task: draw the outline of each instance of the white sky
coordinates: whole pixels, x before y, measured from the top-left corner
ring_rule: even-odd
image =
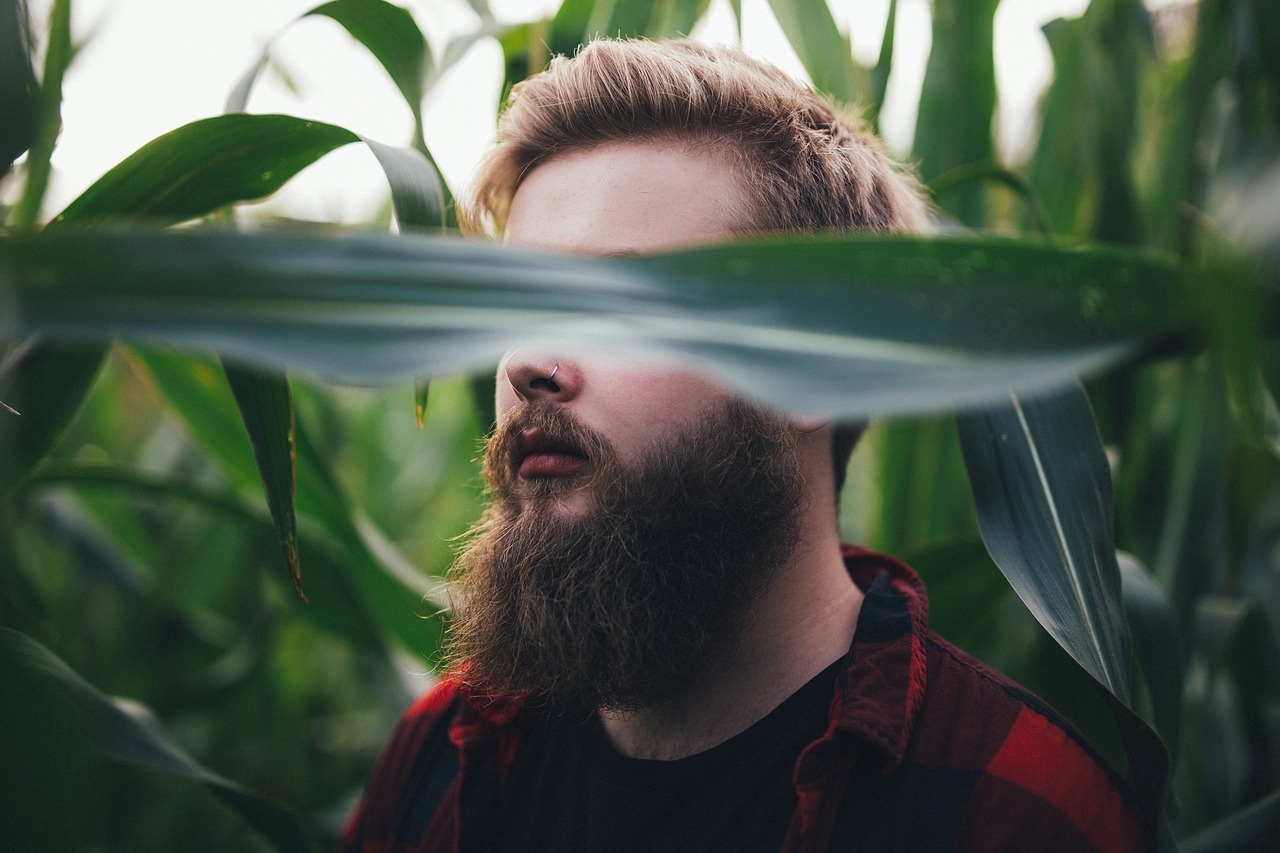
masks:
[[[273,56],[292,78],[295,94],[271,71],[260,80],[248,107],[253,112],[282,112],[338,124],[385,143],[407,144],[412,124],[405,104],[376,61],[331,20],[318,18],[287,26],[321,0],[218,0],[212,3],[177,0],[75,0],[73,32],[85,45],[64,82],[64,130],[54,157],[55,174],[45,213],[55,213],[110,167],[154,137],[190,121],[221,113],[227,93],[274,36]],[[996,68],[1000,97],[998,131],[1002,153],[1016,161],[1026,149],[1034,130],[1033,107],[1051,74],[1049,50],[1039,28],[1050,19],[1080,15],[1089,0],[1002,0],[996,19]],[[501,51],[492,40],[479,43],[428,96],[425,104],[427,141],[452,187],[464,181],[492,133],[501,68]],[[364,220],[386,200],[385,183],[371,155],[359,146],[348,146],[328,156],[290,184],[268,204],[283,215],[342,222]],[[899,0],[894,68],[881,120],[887,141],[900,155],[909,148],[930,39],[928,0]],[[855,55],[866,64],[877,56],[889,0],[829,0],[838,24],[852,37]],[[743,47],[801,77],[804,73],[770,13],[767,0],[744,0]],[[438,57],[449,37],[467,31],[476,21],[465,0],[400,0],[412,10]],[[714,0],[711,13],[696,33],[711,40],[733,41],[734,23],[728,0]],[[527,20],[558,4],[558,0],[490,0],[500,20]],[[35,29],[42,31],[50,0],[29,0]]]

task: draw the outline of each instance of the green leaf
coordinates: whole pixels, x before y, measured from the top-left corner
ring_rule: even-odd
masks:
[[[550,53],[571,55],[579,45],[598,38],[639,38],[660,39],[689,34],[698,20],[710,5],[708,0],[565,0],[558,9],[551,23]]]
[[[7,117],[0,127],[0,179],[7,174],[14,160],[32,146],[39,127],[39,89],[32,64],[29,24],[24,0],[0,0],[0,115]]]
[[[1126,536],[1171,599],[1180,626],[1188,627],[1197,598],[1220,589],[1228,558],[1227,529],[1231,514],[1224,500],[1224,479],[1231,436],[1225,380],[1216,357],[1211,356],[1154,366],[1138,375],[1133,406],[1134,422],[1127,431],[1118,495]]]
[[[726,244],[647,258],[595,259],[521,252],[478,242],[411,237],[307,238],[205,232],[68,234],[0,239],[0,286],[8,289],[19,331],[172,340],[244,360],[358,380],[462,374],[491,367],[513,345],[601,346],[638,355],[686,359],[748,393],[786,408],[853,417],[976,405],[1005,397],[1008,388],[1045,388],[1134,353],[1181,328],[1180,270],[1161,258],[1107,249],[1068,250],[1011,241],[865,237],[809,237]]]
[[[890,0],[885,27],[882,37],[880,51],[876,65],[871,70],[871,103],[869,109],[868,118],[879,131],[879,118],[887,89],[888,80],[891,72],[896,33],[897,0]]]
[[[235,810],[278,851],[309,851],[309,845],[295,818],[275,804],[239,784],[222,777],[194,761],[168,738],[153,715],[145,707],[127,700],[107,697],[83,680],[50,651],[25,635],[7,628],[0,628],[0,665],[7,674],[6,684],[16,677],[57,693],[60,706],[70,710],[79,732],[91,747],[112,759],[184,778],[204,786]]]
[[[425,81],[433,66],[429,46],[408,9],[380,0],[334,0],[311,9],[289,24],[313,16],[328,17],[343,27],[352,37],[366,48],[382,66],[401,93],[412,113],[415,124],[416,144],[421,142],[421,111]],[[253,86],[267,63],[270,50],[270,42],[255,62],[237,83],[228,97],[225,107],[227,113],[245,112]]]
[[[425,381],[414,380],[414,401],[415,421],[420,429],[425,426],[428,409],[429,389],[429,383]]]
[[[954,419],[949,416],[930,416],[874,424],[862,441],[869,445],[858,452],[874,455],[877,468],[893,474],[862,482],[854,481],[849,488],[875,490],[862,500],[854,501],[845,526],[858,530],[857,539],[889,553],[915,553],[945,543],[978,536],[967,475],[956,435]],[[857,511],[859,506],[875,506],[874,527],[869,525],[871,513]]]
[[[1079,664],[1127,705],[1129,701],[1130,641],[1122,610],[1120,577],[1115,555],[1110,473],[1083,389],[1076,383],[1056,393],[1026,399],[1011,393],[1007,406],[957,417],[961,443],[973,488],[982,534],[994,559],[1033,614]]]
[[[379,162],[390,185],[396,217],[402,231],[442,231],[448,224],[446,209],[449,196],[437,167],[427,154],[415,149],[386,145],[367,138],[361,137]]]
[[[403,647],[416,655],[429,659],[439,650],[443,636],[443,606],[427,598],[431,585],[409,561],[405,559],[375,525],[349,504],[323,454],[304,425],[298,425],[297,438],[301,495],[305,495],[311,505],[311,511],[325,529],[346,547],[350,556],[346,569],[349,581],[378,618],[384,629],[399,640]]]
[[[1275,839],[1280,836],[1280,790],[1275,790],[1262,799],[1204,830],[1181,842],[1180,847],[1181,853],[1243,853],[1250,850],[1259,853],[1273,849]]]
[[[29,475],[57,442],[82,404],[102,365],[107,348],[99,343],[45,343],[30,341],[13,352],[0,367],[0,399],[6,406],[0,412],[0,482],[0,497],[8,495]]]
[[[362,519],[343,496],[323,451],[315,446],[303,424],[295,424],[295,470],[299,515],[313,523],[314,532],[302,538],[301,554],[307,561],[311,604],[303,612],[367,646],[365,623],[371,619],[405,648],[426,659],[437,649],[442,631],[438,605],[422,603],[431,586],[381,534],[372,523]],[[232,397],[214,361],[181,357],[153,348],[133,351],[127,359],[152,385],[193,440],[213,455],[214,459],[242,491],[259,477],[242,429],[233,414]],[[361,614],[358,624],[349,624],[353,608]]]
[[[954,168],[993,159],[992,125],[996,96],[993,50],[994,15],[998,0],[933,0],[933,39],[921,96],[913,150],[918,159],[921,178],[928,181]],[[945,207],[963,223],[975,227],[985,224],[985,203],[982,188],[971,185]]]
[[[71,486],[81,493],[104,490],[146,496],[166,503],[197,507],[204,512],[223,516],[239,524],[247,537],[261,537],[264,542],[276,542],[277,534],[270,516],[237,494],[170,478],[165,478],[113,466],[52,464],[44,466],[28,483],[34,487],[56,485]],[[341,637],[355,647],[385,654],[383,630],[350,580],[352,558],[344,547],[323,535],[315,535],[300,543],[301,556],[308,564],[309,606],[299,612],[319,627]],[[202,409],[200,419],[230,409],[230,405]],[[243,439],[244,429],[236,422],[236,434]]]
[[[1043,235],[1050,235],[1051,229],[1047,212],[1027,179],[994,161],[984,162],[974,162],[955,167],[933,179],[928,186],[930,194],[937,199],[945,198],[947,194],[985,182],[998,183],[1010,189],[1024,203],[1034,230]]]
[[[232,203],[257,200],[269,196],[305,167],[340,146],[358,141],[365,142],[379,162],[389,183],[396,215],[403,229],[439,229],[445,221],[443,185],[432,161],[420,151],[390,146],[361,137],[344,128],[282,115],[231,114],[195,121],[152,140],[100,178],[55,219],[55,224],[95,225],[139,220],[151,225],[170,225],[203,216]]]
[[[231,203],[266,198],[301,170],[331,150],[359,139],[345,128],[286,116],[231,114],[195,121],[152,140],[105,174],[56,217],[55,223],[96,224],[134,220],[165,226],[197,218]]]
[[[39,219],[51,172],[51,160],[54,148],[62,127],[61,115],[63,78],[75,55],[71,37],[71,0],[54,0],[49,13],[48,36],[43,73],[38,92],[39,97],[35,136],[30,140],[26,168],[26,185],[13,213],[13,225],[26,228],[35,225]],[[23,71],[19,69],[15,79],[20,89],[24,87]],[[11,119],[7,113],[3,113],[6,125]],[[20,121],[16,126],[21,134]]]
[[[1142,224],[1131,173],[1141,98],[1145,96],[1143,75],[1153,55],[1150,21],[1140,0],[1101,0],[1090,5],[1081,18],[1073,20],[1055,20],[1043,28],[1054,58],[1055,78],[1045,97],[1039,142],[1028,168],[1032,183],[1047,208],[1055,233],[1119,242],[1137,242]],[[1181,174],[1183,162],[1171,159],[1160,170]],[[1169,128],[1170,137],[1180,136],[1180,128]],[[1168,209],[1174,211],[1178,200],[1170,199]]]
[[[433,62],[428,44],[409,10],[381,0],[334,0],[311,9],[305,16],[326,16],[340,24],[376,58],[397,86],[420,126],[424,80]]]
[[[227,383],[225,371],[218,360],[179,353],[162,347],[121,347],[121,358],[174,416],[174,420],[192,444],[209,454],[231,484],[241,495],[260,494],[261,480],[252,446]]]
[[[815,87],[842,103],[851,104],[869,99],[871,88],[866,71],[855,64],[850,43],[839,31],[826,0],[770,0],[770,7],[789,42],[804,66]]]
[[[307,598],[302,589],[295,504],[295,472],[293,412],[287,377],[224,361],[227,379],[249,435],[266,492],[268,505],[295,593],[305,602]]]
[[[930,605],[929,628],[969,652],[989,663],[988,653],[1002,650],[1016,654],[1024,649],[1010,649],[1009,637],[1000,631],[1009,620],[1002,616],[1006,603],[1014,598],[1012,590],[991,559],[981,540],[976,537],[903,553],[904,560],[919,572],[926,585]]]
[[[1183,652],[1174,611],[1167,597],[1141,564],[1130,555],[1121,552],[1116,555],[1121,575],[1124,610],[1131,635],[1136,659],[1146,685],[1152,708],[1155,726],[1170,753],[1177,754],[1179,730],[1182,712],[1183,670]]]

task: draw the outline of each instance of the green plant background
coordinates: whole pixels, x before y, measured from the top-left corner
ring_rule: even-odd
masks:
[[[946,234],[933,239],[787,239],[606,263],[531,257],[434,236],[452,229],[451,194],[423,140],[421,101],[465,43],[493,35],[502,44],[508,86],[596,33],[663,36],[690,31],[707,2],[567,0],[551,19],[499,26],[476,0],[481,26],[436,57],[408,9],[378,0],[339,0],[315,7],[378,59],[411,109],[416,131],[402,148],[304,118],[241,114],[262,65],[229,94],[228,113],[173,130],[126,159],[56,216],[42,218],[67,66],[75,60],[71,0],[56,0],[38,30],[42,65],[35,68],[24,3],[0,1],[0,156],[13,199],[0,240],[0,402],[0,461],[0,837],[18,850],[329,849],[396,715],[429,680],[444,628],[443,574],[455,539],[478,514],[481,492],[475,457],[491,418],[492,382],[478,377],[518,330],[536,330],[686,356],[770,401],[857,416],[883,412],[856,455],[842,506],[845,536],[905,557],[927,577],[933,627],[1062,708],[1134,782],[1170,850],[1265,850],[1280,833],[1280,492],[1275,395],[1280,375],[1274,296],[1280,264],[1280,14],[1269,0],[1202,0],[1155,14],[1133,0],[1093,0],[1081,17],[1047,25],[1056,75],[1039,108],[1040,137],[1027,163],[1001,163],[993,143],[992,1],[933,0],[934,36],[911,155],[945,218]],[[400,235],[237,229],[236,204],[268,196],[329,150],[365,143],[385,170]],[[770,6],[816,87],[878,116],[893,55],[860,66],[822,0],[771,0]]]

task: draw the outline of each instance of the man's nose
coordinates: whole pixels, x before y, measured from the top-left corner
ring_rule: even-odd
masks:
[[[508,357],[502,368],[509,386],[519,398],[527,402],[532,402],[536,400],[566,402],[575,397],[581,388],[582,376],[576,365],[566,360],[559,360],[553,357],[517,352]]]

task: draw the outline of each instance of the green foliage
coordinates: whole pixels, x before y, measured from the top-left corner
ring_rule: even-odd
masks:
[[[70,0],[53,2],[36,82],[24,2],[0,0],[0,156],[15,191],[0,244],[0,402],[0,464],[0,728],[24,745],[0,765],[1,816],[22,849],[290,849],[331,843],[396,715],[429,674],[443,635],[451,544],[479,514],[478,441],[493,420],[491,380],[459,378],[488,369],[521,331],[694,359],[736,387],[779,405],[859,417],[882,413],[856,457],[842,508],[845,531],[913,562],[928,581],[934,627],[1062,708],[1134,782],[1170,850],[1264,849],[1280,820],[1280,478],[1276,289],[1280,249],[1273,185],[1280,174],[1280,14],[1269,0],[1201,0],[1192,14],[1148,11],[1139,0],[1093,0],[1081,18],[1046,26],[1056,74],[1040,105],[1040,137],[1026,164],[999,162],[994,139],[993,1],[933,0],[934,33],[912,155],[945,217],[975,230],[1037,237],[770,239],[615,262],[534,256],[429,236],[229,233],[235,205],[268,196],[330,149],[361,140],[384,168],[401,232],[452,226],[451,196],[422,137],[422,99],[469,44],[496,36],[505,52],[505,89],[594,34],[662,36],[689,32],[709,7],[705,0],[567,0],[549,20],[499,24],[478,1],[479,25],[435,53],[409,10],[382,0],[337,0],[307,12],[337,23],[387,71],[414,119],[413,138],[400,147],[299,117],[243,114],[271,46],[228,96],[228,111],[161,135],[110,171],[38,233],[73,45]],[[770,7],[817,88],[879,114],[892,64],[893,2],[877,66],[860,67],[822,0],[772,0]],[[393,383],[379,392],[318,384],[307,376]]]

